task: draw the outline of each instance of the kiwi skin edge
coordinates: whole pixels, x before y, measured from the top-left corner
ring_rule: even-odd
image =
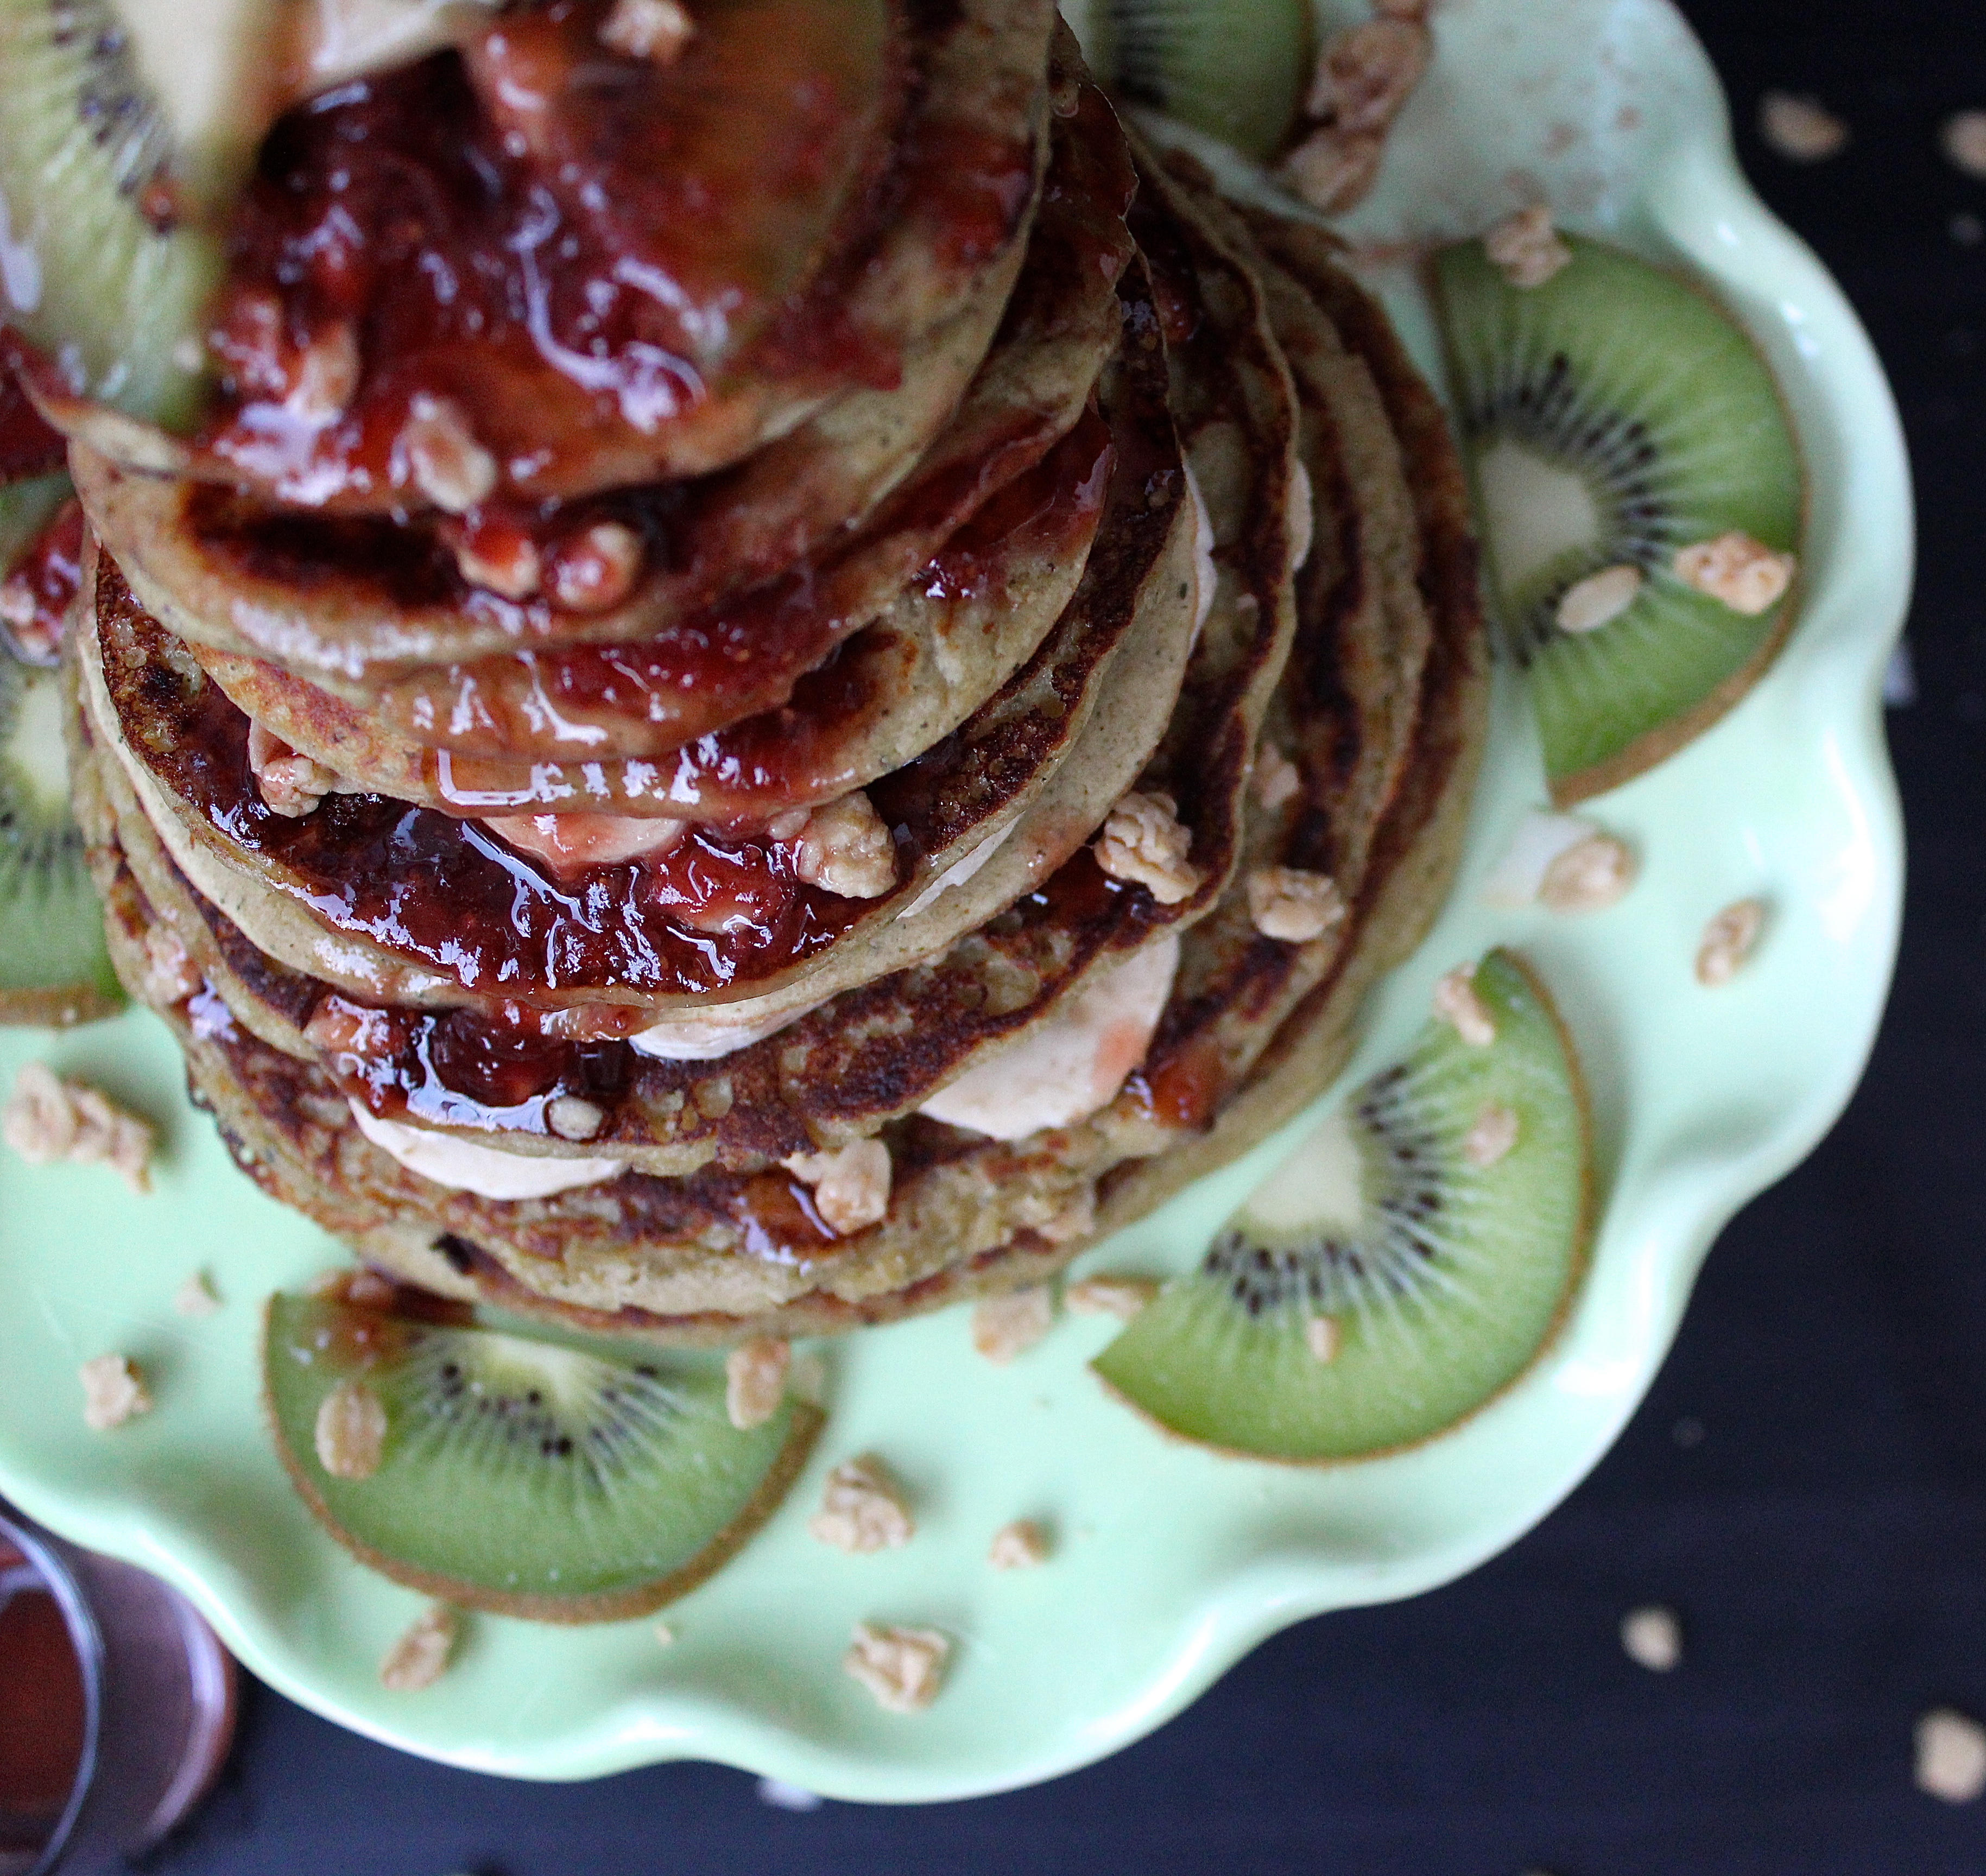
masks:
[[[1563,812],[1620,786],[1663,762],[1710,728],[1745,697],[1777,657],[1796,623],[1802,596],[1798,577],[1781,602],[1772,631],[1750,659],[1687,711],[1648,731],[1605,761],[1548,781],[1551,805]]]
[[[460,1608],[549,1624],[576,1626],[632,1619],[650,1613],[700,1585],[733,1558],[770,1518],[806,1464],[826,1419],[822,1410],[804,1400],[794,1399],[792,1430],[782,1451],[739,1515],[704,1550],[669,1575],[618,1592],[567,1597],[513,1595],[410,1565],[362,1543],[339,1525],[282,1434],[266,1384],[260,1394],[265,1427],[290,1481],[317,1523],[361,1564],[401,1585]],[[272,1298],[263,1306],[261,1338],[265,1372]]]
[[[1566,1060],[1570,1089],[1579,1118],[1582,1149],[1575,1250],[1556,1310],[1528,1360],[1506,1381],[1449,1423],[1415,1439],[1355,1454],[1307,1458],[1247,1451],[1188,1437],[1161,1423],[1091,1367],[1102,1390],[1176,1446],[1193,1448],[1224,1457],[1303,1470],[1319,1471],[1357,1464],[1415,1450],[1464,1426],[1533,1372],[1560,1334],[1590,1267],[1597,1206],[1594,1168],[1592,1111],[1588,1087],[1572,1037],[1557,1004],[1533,967],[1520,953],[1505,949],[1503,955],[1517,969],[1550,1018]]]
[[[114,1016],[125,1007],[122,999],[92,983],[82,983],[65,987],[39,987],[0,991],[0,1025],[66,1028]]]

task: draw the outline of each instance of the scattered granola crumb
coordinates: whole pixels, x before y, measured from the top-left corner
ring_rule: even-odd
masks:
[[[1618,902],[1632,886],[1638,872],[1634,856],[1624,842],[1613,835],[1597,832],[1569,847],[1553,859],[1546,871],[1538,893],[1539,902],[1553,912],[1568,915],[1603,910]]]
[[[648,60],[659,65],[672,64],[695,30],[689,15],[677,0],[618,0],[599,30],[600,41],[611,50],[630,58]]]
[[[1770,609],[1786,593],[1797,567],[1794,556],[1774,552],[1742,531],[1733,530],[1708,541],[1687,545],[1677,551],[1672,564],[1675,575],[1681,582],[1744,616],[1755,617]]]
[[[171,930],[162,923],[154,923],[146,928],[143,943],[146,959],[143,989],[147,1002],[168,1007],[183,1001],[201,989],[204,976],[185,945]]]
[[[376,1393],[362,1382],[348,1379],[339,1381],[321,1400],[315,1422],[314,1444],[320,1464],[332,1477],[354,1481],[369,1478],[376,1474],[382,1461],[389,1423],[385,1407]]]
[[[1065,1305],[1072,1314],[1086,1316],[1108,1315],[1128,1323],[1156,1297],[1161,1286],[1156,1279],[1136,1276],[1102,1275],[1086,1278],[1069,1286],[1064,1294]]]
[[[1473,1047],[1487,1046],[1494,1041],[1496,1032],[1493,1018],[1473,987],[1476,966],[1468,964],[1454,967],[1436,982],[1432,1001],[1436,1014],[1451,1023],[1464,1043]]]
[[[483,526],[466,532],[454,548],[458,570],[466,583],[520,602],[537,595],[543,581],[543,561],[536,543],[523,528],[507,526]]]
[[[91,1431],[109,1431],[150,1411],[154,1404],[140,1370],[127,1357],[109,1353],[83,1362],[78,1373],[85,1395],[83,1419]]]
[[[1201,884],[1201,872],[1187,861],[1192,832],[1177,819],[1176,803],[1168,795],[1126,792],[1112,809],[1093,848],[1100,868],[1109,877],[1146,886],[1159,903],[1170,905],[1188,897]]]
[[[1574,635],[1596,630],[1616,619],[1632,604],[1644,583],[1641,568],[1629,563],[1603,569],[1572,584],[1561,596],[1554,615],[1560,629]]]
[[[1257,798],[1264,809],[1273,812],[1294,798],[1301,788],[1301,775],[1297,765],[1275,745],[1265,740],[1258,750],[1252,778]]]
[[[1334,1361],[1342,1343],[1341,1326],[1336,1318],[1326,1315],[1316,1315],[1308,1319],[1305,1324],[1305,1341],[1313,1357],[1321,1364]]]
[[[216,1291],[208,1273],[203,1269],[188,1274],[175,1292],[172,1303],[176,1313],[187,1318],[199,1319],[212,1316],[223,1308],[222,1300]]]
[[[1763,901],[1755,897],[1736,901],[1715,914],[1705,926],[1696,956],[1695,970],[1698,982],[1707,987],[1717,987],[1729,982],[1751,956],[1762,933],[1767,912]]]
[[[547,1104],[546,1119],[551,1132],[561,1139],[574,1143],[588,1141],[597,1137],[606,1124],[607,1115],[598,1104],[576,1095],[565,1094],[557,1097]]]
[[[799,878],[843,898],[873,899],[888,892],[897,883],[897,862],[893,838],[865,792],[858,790],[811,811],[800,829],[793,862]]]
[[[1096,1213],[1094,1185],[1086,1183],[1076,1189],[1052,1216],[1033,1227],[1038,1235],[1053,1244],[1070,1243],[1092,1234],[1095,1229]]]
[[[887,1710],[909,1714],[929,1706],[939,1689],[951,1642],[941,1632],[930,1629],[880,1626],[864,1622],[856,1625],[850,1647],[843,1658],[843,1668]]]
[[[785,1340],[762,1336],[752,1337],[731,1351],[725,1361],[727,1414],[733,1427],[746,1431],[768,1422],[777,1414],[783,1398],[790,1361],[790,1346]]]
[[[1555,231],[1549,207],[1540,203],[1518,210],[1495,226],[1484,238],[1485,253],[1513,286],[1527,291],[1545,284],[1572,261],[1572,251]]]
[[[1384,136],[1372,133],[1346,133],[1328,126],[1312,132],[1283,159],[1277,173],[1298,197],[1323,213],[1335,214],[1348,210],[1371,193],[1384,154]]]
[[[1914,1733],[1914,1783],[1919,1790],[1952,1805],[1974,1802],[1986,1793],[1986,1728],[1969,1716],[1948,1707],[1925,1712],[1917,1721]]]
[[[991,1567],[1003,1571],[1036,1567],[1047,1561],[1050,1547],[1047,1535],[1039,1524],[1030,1520],[1016,1520],[1002,1527],[994,1536],[987,1556]]]
[[[1948,160],[1966,176],[1986,180],[1986,111],[1971,109],[1954,114],[1945,122],[1941,133],[1941,143]]]
[[[652,1625],[651,1633],[654,1639],[658,1646],[673,1646],[679,1638],[674,1627],[666,1621],[659,1621]]]
[[[839,1236],[850,1235],[880,1220],[888,1212],[892,1167],[887,1147],[878,1139],[855,1141],[836,1151],[792,1155],[782,1163],[812,1190],[814,1205],[823,1222]]]
[[[396,441],[393,453],[396,480],[409,479],[426,498],[446,513],[460,515],[483,501],[495,489],[498,475],[497,459],[479,442],[466,415],[453,400],[420,392],[410,400],[409,419]]]
[[[1474,1167],[1486,1170],[1503,1159],[1516,1144],[1520,1129],[1519,1118],[1515,1111],[1505,1104],[1493,1102],[1484,1104],[1463,1139],[1462,1149],[1464,1158]]]
[[[974,1305],[971,1319],[971,1338],[975,1351],[995,1365],[1005,1365],[1042,1339],[1053,1325],[1055,1305],[1052,1287],[1042,1284],[981,1300]]]
[[[1760,103],[1759,126],[1762,139],[1779,155],[1797,163],[1819,162],[1839,154],[1850,140],[1849,126],[1811,96],[1796,96],[1775,89],[1765,92]]]
[[[1619,1630],[1622,1647],[1631,1660],[1651,1672],[1668,1673],[1676,1668],[1681,1660],[1682,1640],[1679,1620],[1671,1609],[1657,1605],[1634,1609],[1623,1617]]]
[[[624,523],[600,520],[560,544],[553,557],[549,583],[553,599],[563,609],[581,614],[600,614],[620,603],[632,590],[645,559],[642,538]]]
[[[900,1488],[876,1455],[866,1454],[836,1466],[828,1476],[820,1510],[809,1521],[809,1531],[818,1540],[852,1555],[901,1547],[915,1534],[915,1522],[904,1501]]]
[[[1246,891],[1251,919],[1257,930],[1267,937],[1282,942],[1303,943],[1314,940],[1342,921],[1348,909],[1334,879],[1325,874],[1281,866],[1257,868],[1247,876]]]
[[[1383,17],[1348,26],[1331,35],[1320,50],[1304,113],[1343,135],[1384,134],[1429,68],[1432,39],[1426,25],[1411,18]]]
[[[379,1675],[382,1685],[392,1691],[417,1691],[434,1685],[447,1668],[459,1637],[459,1619],[456,1611],[446,1603],[434,1602],[422,1612],[389,1650],[382,1662]]]
[[[340,778],[334,770],[296,750],[251,718],[247,739],[247,758],[263,801],[273,812],[288,819],[302,819],[315,812],[325,795],[335,791]]]
[[[0,1111],[0,1137],[29,1164],[39,1165],[63,1162],[108,1165],[138,1194],[150,1190],[149,1168],[155,1137],[150,1125],[112,1103],[103,1093],[84,1083],[59,1079],[44,1063],[29,1062],[19,1071],[12,1098]]]

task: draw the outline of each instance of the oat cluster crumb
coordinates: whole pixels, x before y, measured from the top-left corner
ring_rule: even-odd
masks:
[[[1187,898],[1201,884],[1202,873],[1187,860],[1192,832],[1178,819],[1176,804],[1169,795],[1133,792],[1126,793],[1112,809],[1094,849],[1099,865],[1107,876],[1124,882],[1145,885],[1160,904],[1175,904]]]
[[[1575,635],[1597,630],[1624,614],[1640,593],[1645,580],[1640,568],[1630,563],[1604,568],[1574,583],[1562,594],[1555,612],[1555,620],[1560,630]]]
[[[598,32],[601,42],[610,49],[629,58],[648,60],[661,66],[673,63],[695,30],[689,15],[677,0],[618,0]]]
[[[1493,227],[1483,239],[1486,254],[1512,285],[1524,291],[1545,285],[1572,261],[1572,251],[1556,231],[1549,207],[1539,203],[1514,213]]]
[[[1251,870],[1246,880],[1246,892],[1251,920],[1257,930],[1267,937],[1282,942],[1303,943],[1317,939],[1344,920],[1348,909],[1334,879],[1322,873],[1281,866],[1270,866]]]
[[[673,1646],[678,1639],[676,1629],[666,1621],[658,1621],[653,1625],[651,1631],[653,1639],[658,1645],[665,1647]]]
[[[373,1477],[381,1465],[389,1421],[385,1405],[375,1391],[361,1381],[348,1379],[339,1381],[321,1402],[314,1426],[314,1447],[321,1466],[332,1477],[348,1481],[361,1481]]]
[[[1655,1605],[1634,1609],[1622,1618],[1620,1632],[1622,1648],[1631,1660],[1651,1672],[1670,1673],[1680,1664],[1683,1649],[1681,1625],[1673,1610]]]
[[[52,664],[60,656],[60,636],[43,623],[42,603],[33,580],[24,572],[0,580],[0,626],[5,626],[20,655],[30,661]]]
[[[793,862],[797,877],[840,896],[863,899],[878,897],[897,883],[897,863],[893,838],[865,793],[859,790],[810,812],[799,831]]]
[[[110,1431],[151,1410],[154,1404],[140,1369],[126,1357],[118,1353],[104,1353],[82,1363],[78,1376],[84,1392],[83,1420],[94,1431]]]
[[[1320,51],[1304,111],[1311,129],[1281,166],[1283,179],[1305,200],[1328,214],[1342,212],[1356,205],[1371,190],[1383,157],[1386,135],[1431,62],[1433,44],[1421,8],[1393,2],[1375,8],[1378,17],[1342,28],[1326,40]]]
[[[1986,180],[1986,110],[1970,109],[1956,113],[1946,121],[1941,133],[1941,144],[1948,160],[1963,173],[1976,179]]]
[[[1520,1121],[1516,1111],[1505,1104],[1491,1101],[1482,1107],[1461,1143],[1463,1158],[1473,1166],[1485,1171],[1502,1161],[1516,1147],[1520,1135]]]
[[[812,1188],[813,1203],[823,1221],[839,1236],[847,1236],[879,1222],[887,1214],[891,1183],[891,1163],[887,1147],[877,1139],[855,1141],[837,1150],[793,1155],[783,1162],[786,1168]]]
[[[1924,1713],[1914,1728],[1914,1782],[1918,1790],[1951,1804],[1974,1803],[1986,1792],[1986,1729],[1971,1717],[1951,1708],[1940,1708]]]
[[[1015,1520],[996,1531],[988,1552],[988,1563],[994,1568],[1003,1571],[1035,1568],[1048,1560],[1050,1548],[1047,1534],[1038,1523],[1028,1520]]]
[[[1490,1012],[1474,987],[1475,965],[1459,966],[1444,974],[1436,984],[1432,1001],[1435,1015],[1450,1023],[1464,1043],[1472,1047],[1486,1047],[1493,1042],[1497,1031]]]
[[[1052,1287],[1041,1284],[979,1301],[972,1310],[971,1332],[974,1348],[984,1358],[996,1365],[1006,1365],[1042,1340],[1052,1326],[1055,1307]]]
[[[1064,1304],[1072,1314],[1084,1316],[1107,1315],[1127,1323],[1141,1312],[1157,1295],[1160,1286],[1157,1279],[1135,1276],[1101,1275],[1086,1278],[1068,1286],[1064,1295]]]
[[[1315,1315],[1308,1319],[1304,1326],[1305,1342],[1311,1355],[1319,1363],[1328,1363],[1335,1360],[1342,1343],[1342,1330],[1338,1319],[1328,1315]]]
[[[32,1062],[21,1068],[10,1100],[0,1111],[0,1138],[31,1165],[61,1163],[103,1164],[117,1173],[136,1193],[150,1190],[149,1168],[156,1138],[151,1127],[86,1084],[59,1078],[42,1063]]]
[[[1717,987],[1728,983],[1746,963],[1755,950],[1765,925],[1767,909],[1761,899],[1749,897],[1727,906],[1708,920],[1700,941],[1694,967],[1698,982],[1707,987]]]
[[[224,1306],[208,1273],[204,1269],[192,1272],[182,1282],[173,1295],[173,1306],[177,1314],[190,1319],[202,1319],[216,1314]]]
[[[1685,546],[1674,556],[1673,570],[1678,580],[1742,615],[1754,617],[1768,610],[1786,593],[1797,567],[1794,556],[1775,552],[1742,531],[1733,530],[1709,540]]]
[[[395,1692],[417,1691],[433,1685],[447,1669],[459,1639],[460,1623],[457,1611],[447,1604],[436,1602],[424,1609],[390,1649],[380,1665],[379,1676],[382,1686]]]
[[[1259,749],[1251,778],[1257,800],[1264,810],[1275,812],[1295,797],[1301,788],[1301,775],[1298,767],[1279,748],[1265,740]]]
[[[1038,1235],[1052,1243],[1062,1244],[1073,1242],[1092,1234],[1096,1224],[1096,1196],[1093,1185],[1086,1184],[1079,1188],[1051,1216],[1033,1227]]]
[[[156,1006],[170,1007],[183,1002],[201,989],[204,975],[183,943],[165,925],[155,923],[146,928],[144,940],[146,962],[143,988],[146,1000]]]
[[[1766,92],[1760,103],[1759,125],[1761,138],[1777,153],[1794,162],[1815,163],[1839,155],[1850,141],[1849,126],[1813,97],[1775,89]]]
[[[725,1361],[726,1409],[731,1424],[741,1431],[768,1423],[778,1411],[784,1397],[791,1359],[790,1345],[783,1340],[761,1336],[751,1338],[730,1352]]]
[[[928,1707],[939,1691],[951,1646],[949,1638],[934,1629],[877,1626],[865,1622],[857,1625],[843,1663],[845,1671],[863,1686],[884,1710],[902,1713],[914,1713]]]
[[[477,506],[493,492],[498,479],[497,460],[477,438],[466,413],[453,399],[419,392],[410,400],[409,419],[396,440],[392,456],[396,482],[407,481],[427,500],[446,513],[459,515]]]
[[[251,721],[247,753],[264,803],[274,813],[288,819],[303,819],[315,812],[325,795],[335,791],[340,778],[334,769],[295,750],[258,723]]]
[[[868,1454],[836,1466],[826,1482],[821,1509],[809,1521],[809,1531],[817,1540],[852,1555],[902,1547],[915,1535],[915,1524],[899,1486],[877,1456]]]
[[[1604,909],[1617,903],[1632,886],[1638,871],[1633,851],[1618,836],[1597,832],[1574,844],[1556,856],[1546,869],[1538,893],[1539,902],[1554,913],[1579,915]]]
[[[551,1132],[560,1139],[577,1144],[596,1138],[604,1126],[608,1118],[604,1110],[596,1104],[577,1095],[566,1094],[557,1097],[547,1104],[546,1119]]]

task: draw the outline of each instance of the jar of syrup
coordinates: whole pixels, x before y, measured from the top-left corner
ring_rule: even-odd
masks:
[[[205,1794],[221,1768],[233,1734],[237,1670],[210,1629],[177,1592],[141,1571],[66,1544],[0,1503],[0,1876],[96,1876],[159,1842]]]

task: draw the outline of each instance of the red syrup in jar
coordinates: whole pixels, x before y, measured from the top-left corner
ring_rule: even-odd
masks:
[[[87,1706],[83,1675],[62,1608],[20,1551],[0,1539],[0,1871],[29,1867],[57,1830],[82,1770],[87,1736]]]

